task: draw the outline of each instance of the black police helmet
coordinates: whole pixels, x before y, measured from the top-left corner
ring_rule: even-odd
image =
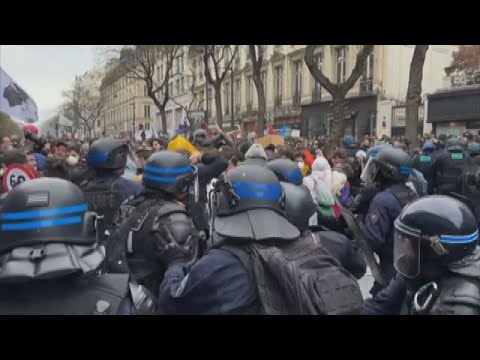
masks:
[[[298,238],[299,230],[285,218],[285,195],[279,180],[275,174],[265,166],[252,164],[250,165],[242,165],[228,172],[218,180],[215,186],[216,201],[214,206],[216,215],[213,221],[213,228],[215,232],[224,237],[257,240],[275,239],[282,240],[292,240]]]
[[[303,175],[300,169],[296,163],[288,159],[277,159],[271,161],[267,163],[267,167],[274,172],[280,181],[291,183],[295,185],[301,185],[303,181]]]
[[[111,169],[111,170],[124,168],[126,166],[128,154],[128,146],[121,140],[110,138],[106,138],[104,139],[100,139],[93,142],[89,149],[86,160],[88,165],[96,169]]]
[[[143,183],[148,189],[159,190],[171,194],[187,192],[190,185],[195,181],[197,173],[197,168],[191,165],[189,159],[185,156],[179,153],[167,150],[164,150],[153,154],[149,157],[144,168]]]
[[[395,231],[394,262],[396,269],[405,276],[414,278],[420,274],[422,263],[431,262],[438,262],[438,265],[445,265],[458,260],[472,253],[477,245],[478,239],[478,229],[476,220],[474,215],[467,205],[451,197],[440,195],[423,197],[407,205],[396,220],[394,224]]]
[[[55,178],[41,178],[19,184],[9,193],[3,201],[0,217],[0,254],[6,253],[18,247],[31,246],[52,243],[58,243],[74,245],[93,245],[96,240],[96,231],[95,226],[96,214],[88,211],[88,207],[82,192],[77,186],[66,180]]]
[[[384,147],[379,153],[373,160],[378,167],[378,171],[383,179],[396,180],[403,180],[407,179],[410,175],[412,171],[412,160],[408,154],[405,151],[391,147]]]
[[[218,216],[232,214],[252,209],[259,208],[269,209],[284,215],[284,194],[280,182],[275,174],[270,170],[259,165],[242,165],[230,171],[222,178],[217,183],[220,191],[219,204],[217,211]]]
[[[280,183],[285,193],[285,207],[286,217],[290,223],[296,226],[299,231],[303,232],[309,229],[309,220],[316,212],[314,201],[307,187],[303,185],[299,186],[285,182]]]

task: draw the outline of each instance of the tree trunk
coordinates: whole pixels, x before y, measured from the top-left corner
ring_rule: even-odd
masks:
[[[423,69],[427,51],[430,45],[416,45],[414,51],[410,67],[409,81],[406,99],[406,137],[411,143],[414,148],[419,146],[417,135],[418,131],[418,114],[419,106],[421,103],[422,81],[423,77]]]
[[[165,106],[154,96],[150,96],[158,110],[159,110],[161,118],[162,133],[165,134],[167,133],[167,124]]]
[[[216,116],[216,121],[220,129],[223,129],[223,120],[222,111],[221,94],[221,90],[220,86],[214,86],[215,96]]]
[[[341,147],[341,141],[344,135],[345,129],[345,109],[346,101],[343,95],[337,93],[333,100],[331,106],[333,116],[330,129],[330,145],[332,146]]]
[[[265,97],[264,86],[261,80],[260,76],[254,74],[253,77],[257,93],[258,106],[257,119],[257,131],[258,137],[263,137],[264,135],[265,123],[266,101]]]
[[[163,134],[167,134],[167,123],[165,107],[164,106],[160,106],[159,108],[161,120],[162,130]]]

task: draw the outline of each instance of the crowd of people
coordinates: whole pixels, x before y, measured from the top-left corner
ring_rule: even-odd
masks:
[[[225,133],[218,129],[211,135],[207,129],[197,129],[188,139],[181,135],[132,141],[111,137],[88,140],[43,138],[30,132],[22,139],[3,136],[0,145],[1,176],[13,164],[25,165],[35,179],[16,184],[9,192],[0,180],[0,289],[0,313],[160,314],[480,314],[480,253],[477,248],[480,213],[480,134],[466,133],[459,137],[428,134],[418,138],[419,149],[403,138],[345,136],[340,144],[334,144],[326,137],[286,138],[284,144],[261,147],[237,132]],[[358,282],[370,270],[375,279],[369,298],[364,301]]]

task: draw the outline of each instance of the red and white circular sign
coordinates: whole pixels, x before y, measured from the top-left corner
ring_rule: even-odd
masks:
[[[34,180],[35,176],[29,168],[23,165],[19,164],[11,164],[5,171],[3,178],[3,186],[6,192],[10,191],[16,186],[25,181]]]

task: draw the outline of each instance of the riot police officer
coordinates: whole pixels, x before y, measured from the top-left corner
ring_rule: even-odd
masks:
[[[179,244],[183,244],[190,236],[198,236],[193,223],[187,212],[186,205],[190,189],[198,187],[197,168],[191,165],[187,157],[179,153],[166,150],[154,153],[149,158],[144,168],[143,183],[145,187],[144,191],[138,195],[129,199],[121,205],[115,217],[115,229],[107,242],[107,272],[123,273],[128,272],[135,281],[149,289],[153,294],[158,294],[159,285],[162,280],[164,269],[155,257],[154,245],[151,234],[155,217],[160,218],[161,222],[167,224],[167,229],[169,233]]]
[[[284,217],[285,198],[279,181],[267,167],[258,165],[242,165],[225,174],[215,183],[216,196],[213,202],[213,245],[201,259],[197,258],[198,251],[193,238],[184,245],[178,244],[165,234],[164,226],[159,224],[153,234],[157,244],[156,256],[167,268],[160,290],[159,301],[159,312],[165,314],[297,314],[322,313],[348,314],[358,312],[359,304],[363,304],[357,283],[354,278],[340,271],[338,266],[331,266],[333,259],[329,256],[327,262],[324,250],[320,251],[311,241],[299,239],[300,231]],[[320,280],[322,287],[310,286]]]
[[[363,185],[360,189],[358,194],[354,198],[354,199],[348,208],[357,215],[362,221],[367,213],[371,202],[380,189],[376,182],[374,181],[368,184],[363,183]],[[375,158],[381,150],[391,145],[378,145],[367,150],[366,155],[366,161],[368,162],[371,158]]]
[[[345,135],[342,141],[343,146],[344,146],[347,157],[348,158],[355,158],[355,156],[358,150],[359,150],[359,146],[358,142],[356,138],[350,135]]]
[[[424,177],[428,184],[428,194],[434,194],[433,181],[433,177],[432,166],[435,159],[436,153],[436,147],[432,141],[426,141],[422,149],[422,154],[418,155],[413,158],[413,167],[422,173]]]
[[[467,152],[471,159],[478,157],[479,154],[480,156],[480,144],[477,142],[472,142],[468,144],[467,148]]]
[[[22,184],[16,187],[5,198],[0,216],[0,314],[99,314],[104,315],[153,313],[155,304],[153,299],[144,288],[130,281],[128,275],[99,275],[98,271],[105,257],[105,249],[97,242],[96,223],[96,214],[89,211],[83,194],[77,186],[63,179],[51,178],[40,178]]]
[[[366,303],[365,314],[418,314],[441,315],[480,315],[480,250],[478,246],[478,227],[473,214],[465,204],[451,197],[434,195],[422,198],[408,205],[395,222],[394,265],[398,273],[389,285]]]
[[[341,265],[358,279],[362,277],[366,271],[366,264],[358,248],[353,245],[352,241],[340,234],[334,231],[317,231],[318,226],[314,226],[311,231],[310,225],[310,218],[316,214],[316,206],[308,188],[303,184],[302,180],[303,176],[301,171],[295,163],[287,159],[277,159],[268,163],[267,167],[275,173],[280,181],[285,194],[285,214],[289,222],[296,226],[301,233],[301,236],[306,236],[319,246],[323,246]],[[338,222],[337,226],[341,226]]]
[[[300,231],[301,236],[311,240],[316,246],[326,249],[325,260],[331,255],[344,268],[349,272],[357,279],[362,278],[366,271],[366,263],[359,249],[353,245],[352,241],[339,233],[332,231],[311,231],[309,225],[309,218],[317,211],[313,199],[308,189],[303,185],[298,186],[287,182],[280,182],[285,193],[285,208],[286,218]]]
[[[458,138],[452,138],[448,140],[446,151],[438,154],[432,166],[433,180],[433,185],[436,191],[436,194],[447,195],[453,192],[457,193],[461,192],[458,180],[462,175],[469,161],[469,155],[464,151]]]
[[[410,202],[418,196],[406,183],[411,173],[412,162],[408,154],[401,150],[390,147],[384,147],[375,158],[370,158],[362,175],[363,181],[368,185],[374,182],[378,184],[380,191],[373,199],[370,204],[368,212],[364,220],[364,237],[374,252],[378,255],[384,278],[387,284],[393,276],[395,272],[393,265],[393,225],[394,221],[404,207]],[[376,281],[371,290],[372,295],[379,291],[383,287]]]
[[[480,224],[480,155],[480,144],[476,143],[470,143],[468,146],[467,151],[470,157],[466,169],[459,180],[459,187],[461,190],[460,195],[469,200],[470,205],[473,210],[479,224]]]
[[[113,216],[124,200],[132,196],[139,194],[143,189],[142,185],[122,178],[127,161],[128,151],[127,145],[121,140],[110,138],[103,138],[93,142],[89,149],[87,156],[87,164],[93,171],[92,177],[80,183],[80,187],[84,193],[90,209],[99,215],[104,217],[103,223],[106,229],[111,229],[113,222]]]

